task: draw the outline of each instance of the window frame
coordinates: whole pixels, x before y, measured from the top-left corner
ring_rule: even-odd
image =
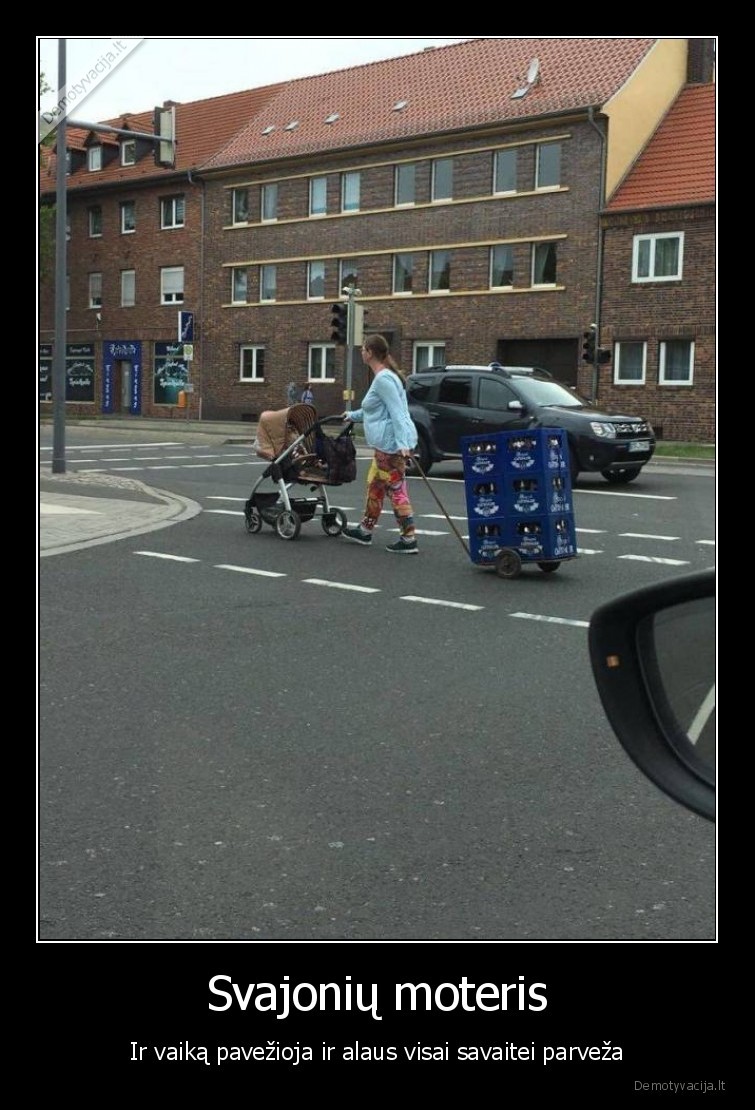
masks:
[[[518,183],[519,151],[518,147],[509,147],[494,151],[493,156],[493,185],[492,192],[494,196],[509,196],[517,194],[518,189],[517,184]],[[513,188],[499,188],[499,163],[504,157],[513,159]]]
[[[171,230],[185,227],[185,194],[173,194],[160,198],[160,230]],[[168,205],[173,216],[173,223],[166,222],[166,209]],[[182,207],[181,222],[178,222],[177,208],[179,201]]]
[[[562,155],[563,151],[562,144],[559,140],[540,142],[536,144],[535,161],[535,190],[539,192],[547,191],[561,188],[562,172]],[[542,154],[548,148],[557,150],[557,163],[556,167],[558,180],[554,182],[549,182],[545,184],[541,183],[541,177],[543,173],[542,160]]]
[[[120,270],[120,307],[135,307],[136,303],[136,269]],[[125,299],[124,290],[124,280],[127,275],[131,275],[132,279],[133,293],[133,298],[130,302]]]
[[[130,166],[136,164],[136,139],[124,139],[120,145],[120,162],[121,166]],[[131,158],[127,160],[127,149],[131,154]]]
[[[451,270],[451,253],[450,249],[445,248],[443,249],[430,251],[428,259],[428,293],[434,295],[446,295],[450,293]],[[435,283],[442,275],[446,272],[448,284],[444,286]],[[446,257],[446,264],[439,270],[436,265],[436,260],[440,259],[441,255]]]
[[[260,264],[259,269],[259,299],[260,303],[275,303],[277,299],[277,264]],[[266,280],[272,273],[272,281],[273,291],[272,296],[266,296]]]
[[[675,339],[659,340],[658,386],[689,388],[694,385],[695,340],[676,338]],[[667,378],[666,373],[667,347],[673,344],[686,344],[688,348],[688,359],[687,370],[688,376],[687,380]]]
[[[338,287],[339,293],[347,286],[352,286],[357,289],[359,284],[358,278],[359,268],[354,259],[343,259],[339,261],[339,283]]]
[[[184,266],[169,266],[160,268],[160,304],[163,306],[171,306],[184,303],[185,291],[185,270]],[[181,291],[176,290],[171,292],[165,290],[165,278],[169,273],[181,273]]]
[[[436,158],[432,160],[431,171],[431,203],[438,204],[450,202],[453,198],[454,157],[450,156],[448,157]],[[448,194],[438,195],[438,167],[444,164],[448,165]]]
[[[314,342],[309,344],[307,361],[308,367],[308,383],[316,383],[325,384],[335,382],[338,372],[336,354],[336,344],[331,342]],[[332,375],[326,372],[332,367]],[[315,354],[321,355],[319,359],[314,358]]]
[[[341,213],[361,211],[361,171],[348,171],[341,174]],[[347,195],[350,183],[355,186],[356,199],[354,204],[347,204]]]
[[[249,274],[247,266],[231,267],[231,304],[248,304]],[[237,277],[239,280],[242,274],[244,275],[243,279],[244,295],[243,299],[237,298]]]
[[[644,233],[633,236],[632,257],[632,283],[641,284],[663,282],[681,281],[683,276],[684,237],[685,232],[673,232]],[[678,240],[677,269],[676,273],[667,275],[660,275],[655,274],[656,256],[656,248],[658,241],[673,239]],[[641,250],[644,243],[649,243],[648,270],[648,275],[640,275],[639,271]]]
[[[232,189],[231,202],[231,224],[243,226],[249,223],[249,187],[235,187]],[[243,207],[246,214],[244,219],[237,218],[238,210]],[[240,203],[243,196],[243,205]],[[237,205],[237,197],[239,202]]]
[[[647,341],[641,340],[618,340],[614,342],[613,359],[613,385],[642,386],[646,385],[647,359]],[[641,348],[640,377],[622,377],[622,356],[625,348],[631,348],[637,347]]]
[[[394,172],[394,207],[401,208],[413,207],[416,203],[416,188],[417,162],[397,163]],[[409,199],[401,199],[402,191],[406,193]]]
[[[414,341],[412,351],[412,372],[416,373],[420,370],[430,366],[439,365],[445,365],[446,359],[446,340],[421,340]],[[418,357],[420,351],[427,349],[427,362]],[[441,357],[436,357],[435,350],[442,348],[443,353]]]
[[[135,233],[136,227],[136,202],[133,200],[120,202],[120,234],[131,234]],[[127,211],[132,212],[133,222],[133,226],[129,228],[125,227],[125,220]]]
[[[239,381],[245,383],[265,383],[265,346],[261,344],[242,344],[239,349]],[[251,373],[245,373],[245,352],[251,352],[252,358]]]
[[[87,210],[88,234],[90,238],[98,238],[102,237],[103,217],[101,205],[91,205]],[[95,214],[98,213],[99,223],[99,231],[93,230]]]
[[[309,216],[312,218],[321,218],[327,214],[327,175],[318,175],[311,178],[309,182]],[[322,188],[323,195],[322,202],[322,207],[316,207],[317,200],[315,193],[317,188]]]
[[[101,309],[103,305],[103,276],[102,272],[90,272],[88,275],[88,309]],[[95,292],[99,288],[99,293]]]
[[[489,266],[489,289],[510,289],[514,287],[514,252],[512,244],[496,244],[490,247]],[[507,284],[499,284],[494,282],[494,271],[496,264],[495,260],[497,252],[506,252],[511,257],[511,281]],[[504,266],[499,266],[500,272],[505,272]]]
[[[325,261],[317,259],[309,261],[307,265],[307,300],[312,301],[319,301],[325,299],[325,282],[326,278]],[[313,282],[321,281],[322,293],[312,293]],[[317,268],[321,272],[317,275],[313,272]]]
[[[277,222],[278,218],[278,182],[271,182],[261,186],[260,197],[260,223],[270,223]],[[268,209],[272,209],[274,214],[268,215]]]
[[[396,252],[393,256],[392,291],[394,296],[412,296],[413,292],[415,260],[417,256],[416,252]],[[411,265],[404,268],[409,280],[410,288],[403,288],[399,289],[397,286],[398,268],[402,259],[411,259]]]
[[[87,150],[87,166],[88,172],[97,172],[102,170],[103,154],[103,149],[101,145],[92,145]]]
[[[557,278],[557,272],[558,258],[557,254],[558,240],[546,240],[532,244],[531,261],[530,287],[534,289],[554,288],[558,285]],[[555,262],[556,272],[552,281],[546,281],[536,282],[535,277],[538,253],[545,248],[552,249],[555,254]]]

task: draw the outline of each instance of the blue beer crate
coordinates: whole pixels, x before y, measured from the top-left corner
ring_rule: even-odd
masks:
[[[568,440],[566,434],[562,429],[552,428],[539,428],[518,432],[498,433],[505,437],[505,447],[503,451],[504,469],[507,473],[569,472]]]
[[[575,557],[577,553],[576,535],[573,514],[566,513],[560,516],[556,514],[547,514],[529,517],[516,520],[509,517],[504,518],[501,529],[501,546],[517,550],[521,558],[542,561],[561,560]]]

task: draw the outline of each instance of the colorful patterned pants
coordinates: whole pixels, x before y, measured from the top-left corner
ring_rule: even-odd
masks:
[[[402,538],[414,539],[415,529],[412,505],[409,499],[405,476],[406,458],[400,454],[388,454],[376,450],[367,477],[367,496],[365,512],[361,522],[362,526],[371,532],[375,527],[380,517],[386,495],[390,501]]]

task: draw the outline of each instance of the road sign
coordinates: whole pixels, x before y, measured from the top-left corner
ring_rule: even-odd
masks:
[[[178,311],[178,342],[194,343],[194,313],[190,311]]]
[[[193,360],[194,354],[194,347],[193,343],[183,343],[183,356],[185,360],[189,361]]]

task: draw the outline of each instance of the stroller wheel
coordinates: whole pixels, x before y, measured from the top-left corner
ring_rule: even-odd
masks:
[[[245,504],[244,517],[247,531],[252,534],[258,533],[262,527],[262,519],[260,513],[255,509],[250,500]]]
[[[347,518],[344,512],[340,509],[336,509],[331,512],[323,515],[321,521],[323,530],[327,535],[332,537],[339,536],[345,527],[347,522]]]
[[[299,536],[301,528],[301,517],[294,511],[283,510],[276,518],[275,523],[275,529],[279,538],[287,540],[294,540]]]

